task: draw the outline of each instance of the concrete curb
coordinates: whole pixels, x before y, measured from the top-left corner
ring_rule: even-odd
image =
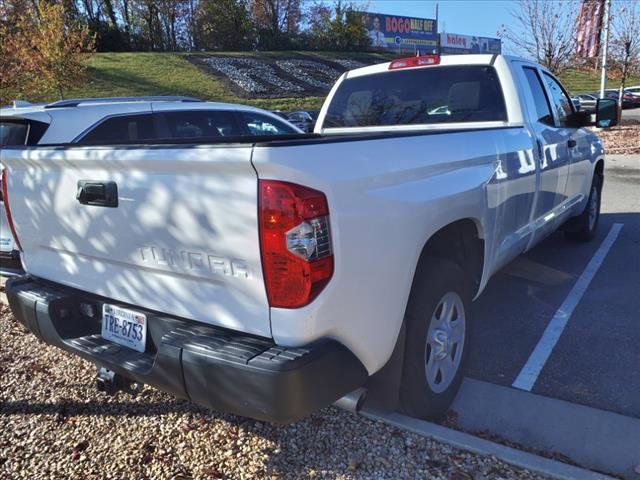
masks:
[[[489,431],[518,445],[523,445],[538,451],[558,453],[583,467],[630,479],[640,479],[637,470],[640,459],[640,419],[515,389],[467,378],[452,408],[457,412],[457,424],[464,430],[470,432]]]
[[[612,477],[525,452],[465,433],[428,422],[416,419],[395,413],[387,414],[372,412],[363,412],[362,415],[368,418],[380,421],[411,432],[443,442],[464,450],[483,455],[493,456],[508,464],[545,475],[555,479],[564,480],[614,480]]]

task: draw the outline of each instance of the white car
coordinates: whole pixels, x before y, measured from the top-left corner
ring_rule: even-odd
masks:
[[[197,139],[225,137],[229,140],[235,137],[293,134],[303,133],[297,127],[264,110],[246,106],[207,102],[187,97],[133,97],[129,98],[93,98],[64,100],[48,104],[35,105],[21,101],[0,109],[0,148],[19,145],[30,146],[48,144],[86,144],[118,141],[124,143],[143,141],[190,141]],[[15,274],[20,268],[20,257],[7,220],[4,207],[0,207],[0,271],[7,274]]]
[[[270,135],[295,134],[303,132],[289,122],[270,112],[249,106],[203,101],[189,97],[161,97],[126,97],[70,99],[39,105],[32,105],[27,102],[16,102],[14,106],[0,108],[0,126],[7,127],[3,137],[3,146],[20,144],[29,145],[111,143],[131,143],[143,141],[187,141],[229,137],[244,137],[248,135]]]
[[[587,93],[582,93],[584,94],[579,94],[574,97],[578,102],[581,109],[585,110],[588,109],[593,110],[596,106],[598,98],[598,95]]]
[[[604,176],[604,145],[586,126],[593,125],[590,114],[576,111],[561,83],[547,69],[521,58],[498,55],[415,56],[344,73],[325,100],[313,135],[227,136],[231,124],[213,116],[202,126],[165,120],[181,106],[168,104],[158,113],[152,103],[142,117],[134,111],[104,120],[75,143],[4,148],[0,158],[9,173],[3,177],[27,275],[7,282],[6,294],[18,320],[43,340],[88,359],[103,368],[100,380],[117,384],[114,375],[149,384],[211,408],[274,422],[291,422],[346,397],[356,409],[364,402],[377,408],[399,409],[416,417],[435,418],[444,414],[459,388],[470,341],[471,301],[479,296],[493,273],[561,227],[570,239],[584,241],[594,238],[600,213],[600,195]],[[596,106],[596,123],[600,128],[616,124],[616,101],[603,99]],[[68,108],[71,125],[93,110],[81,106]],[[152,131],[174,133],[168,142],[158,142]],[[205,129],[220,135],[195,135]],[[450,113],[429,113],[444,106]]]
[[[9,276],[21,273],[20,256],[10,228],[3,201],[4,195],[0,189],[0,274]],[[39,132],[36,123],[31,124],[20,121],[16,121],[9,117],[0,117],[0,149],[10,145],[25,145],[37,143],[37,137]],[[24,108],[25,102],[16,102],[13,106]],[[0,162],[0,180],[2,177],[4,168]]]
[[[628,93],[637,97],[640,97],[640,85],[636,85],[638,86],[633,86],[625,88],[625,93]]]
[[[0,274],[5,275],[12,275],[18,273],[21,269],[19,257],[19,253],[15,244],[7,216],[4,207],[2,191],[0,189]],[[0,168],[0,181],[1,181],[4,169]]]

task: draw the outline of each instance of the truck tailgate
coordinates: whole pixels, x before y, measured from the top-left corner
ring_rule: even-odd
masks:
[[[257,211],[257,176],[251,165],[251,146],[219,146],[130,148],[120,147],[5,149],[0,158],[8,171],[8,191],[13,219],[23,250],[23,261],[28,273],[128,304],[249,333],[270,337],[269,309],[261,269]],[[117,185],[117,206],[99,206],[90,201],[107,181]],[[81,181],[94,186],[88,192],[89,205],[76,198]]]

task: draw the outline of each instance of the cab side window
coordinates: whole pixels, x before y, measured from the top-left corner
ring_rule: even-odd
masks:
[[[553,125],[554,121],[550,105],[548,100],[541,80],[536,70],[530,67],[523,67],[528,86],[531,94],[534,101],[536,113],[536,117],[539,122],[549,125]]]
[[[567,126],[569,122],[569,118],[573,113],[572,103],[562,87],[556,79],[545,73],[543,73],[545,81],[551,95],[551,102],[558,117],[560,126]]]
[[[77,143],[88,145],[105,145],[152,140],[156,138],[152,114],[137,114],[135,115],[122,115],[109,118],[99,124],[81,138]]]

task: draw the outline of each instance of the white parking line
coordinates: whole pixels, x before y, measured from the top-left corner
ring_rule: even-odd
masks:
[[[578,279],[562,304],[555,313],[531,355],[513,383],[512,387],[528,391],[532,389],[536,382],[541,371],[552,352],[574,310],[578,304],[601,265],[623,226],[623,224],[615,223],[602,243]]]

